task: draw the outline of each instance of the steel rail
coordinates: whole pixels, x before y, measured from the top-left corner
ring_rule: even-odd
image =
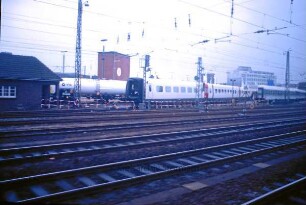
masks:
[[[291,192],[295,190],[297,190],[297,188],[304,186],[305,188],[306,181],[306,177],[302,177],[290,183],[283,186],[277,188],[271,191],[253,199],[242,204],[243,205],[254,205],[273,204],[273,200],[274,200],[285,195],[286,193]]]
[[[3,194],[5,200],[11,202],[31,202],[48,201],[77,194],[92,191],[103,188],[110,188],[132,184],[167,176],[197,170],[201,168],[214,166],[223,163],[252,157],[277,150],[282,150],[287,147],[298,146],[304,146],[306,142],[305,134],[306,130],[294,132],[238,142],[221,145],[198,149],[144,158],[95,166],[37,175],[0,181],[0,185],[5,191]],[[17,196],[20,192],[22,196]]]
[[[157,122],[129,123],[118,125],[98,125],[100,126],[95,125],[86,127],[81,127],[59,128],[54,128],[46,130],[46,126],[40,129],[29,129],[7,130],[2,130],[0,133],[0,138],[24,137],[43,136],[53,135],[60,134],[71,134],[85,132],[87,133],[92,132],[110,131],[117,130],[131,129],[142,128],[146,127],[147,128],[159,126],[180,125],[192,124],[199,123],[209,123],[218,122],[225,121],[223,122],[234,121],[240,121],[262,119],[262,118],[267,119],[282,117],[282,118],[292,116],[296,116],[300,115],[304,116],[304,113],[297,112],[299,113],[288,113],[287,115],[283,114],[274,114],[267,116],[266,114],[264,115],[247,116],[243,115],[244,116],[222,118],[204,119],[190,119],[182,121],[176,120],[168,120],[167,123],[163,122]]]
[[[127,112],[126,110],[119,110],[113,111],[94,109],[88,109],[76,110],[72,109],[70,110],[43,110],[37,111],[31,112],[33,111],[23,111],[13,112],[15,111],[4,112],[0,113],[0,117],[3,118],[9,119],[10,118],[24,118],[28,117],[32,118],[39,117],[47,118],[52,117],[56,117],[56,118],[60,116],[62,117],[69,116],[83,116],[87,114],[92,116],[93,115],[105,115],[122,113],[126,114]],[[155,110],[151,110],[148,112],[153,113],[177,112],[183,113],[186,112],[197,112],[200,110],[193,108],[190,109],[169,109]],[[259,106],[254,110],[261,111],[269,111],[277,109],[277,111],[284,110],[296,110],[296,105],[295,107],[274,106],[272,108]],[[211,112],[219,112],[220,110],[223,112],[227,112],[228,111],[228,107],[224,107],[226,108],[210,109],[208,110]],[[147,113],[148,111],[149,110],[144,110],[143,112],[140,110],[136,112],[128,112],[130,114],[138,114]],[[232,109],[230,110],[239,111],[243,108],[241,107],[230,107]],[[301,109],[305,109],[306,107],[302,105],[300,107]]]
[[[60,157],[77,156],[81,154],[97,153],[101,153],[118,150],[134,148],[145,146],[150,146],[174,142],[179,143],[186,141],[195,140],[214,138],[219,137],[236,134],[242,134],[251,132],[268,130],[272,128],[275,129],[285,127],[304,125],[306,118],[301,119],[289,120],[280,121],[282,120],[267,123],[246,124],[244,125],[232,126],[204,129],[186,131],[165,133],[129,137],[108,139],[86,141],[65,143],[33,146],[4,149],[0,149],[0,165],[7,165],[13,163],[22,163],[30,161],[34,162],[38,160],[48,159],[52,157]]]

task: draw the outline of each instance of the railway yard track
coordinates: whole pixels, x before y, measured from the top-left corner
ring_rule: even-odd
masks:
[[[10,126],[0,129],[1,133],[1,138],[7,138],[11,139],[16,138],[21,138],[37,136],[50,136],[70,134],[87,133],[97,133],[111,131],[117,131],[115,132],[126,130],[145,129],[166,127],[173,126],[177,127],[207,123],[218,123],[216,124],[231,122],[237,122],[237,123],[246,121],[267,119],[276,119],[280,117],[284,118],[289,117],[303,116],[304,114],[299,111],[291,112],[285,112],[280,114],[278,113],[271,114],[267,116],[266,114],[258,115],[245,115],[226,117],[206,118],[200,117],[200,119],[196,117],[180,119],[170,120],[168,119],[169,115],[165,116],[162,116],[161,120],[155,121],[150,121],[144,122],[144,119],[140,121],[134,122],[130,122],[132,119],[129,120],[129,122],[123,122],[116,120],[115,125],[114,123],[108,124],[94,124],[91,122],[88,124],[84,123],[83,125],[78,124],[78,123],[71,126],[62,125],[62,123],[54,127],[47,125],[38,126],[34,125],[33,126],[15,129],[15,128]],[[180,116],[175,116],[176,118],[180,118]]]
[[[72,111],[71,116],[65,112],[48,112],[45,117],[41,112],[26,114],[22,116],[17,113],[0,114],[7,117],[0,127],[1,148],[0,153],[0,185],[1,195],[0,202],[43,203],[106,204],[261,204],[276,204],[276,200],[291,202],[305,202],[305,190],[299,194],[293,191],[305,185],[306,169],[302,166],[295,165],[291,168],[290,163],[305,163],[306,155],[306,127],[305,106],[300,104],[300,108],[280,106],[243,111],[239,109],[214,111],[209,113],[192,110],[145,112],[124,111],[93,114],[83,111]],[[270,179],[257,186],[250,195],[251,188],[243,188],[266,177]],[[57,123],[53,122],[56,115],[63,120],[70,119],[64,123],[60,119]],[[79,117],[83,125],[73,123]],[[236,189],[236,194],[226,194]],[[288,173],[285,177],[277,172]],[[67,134],[69,141],[63,141]],[[205,195],[215,190],[214,194]],[[228,188],[223,191],[223,186]]]
[[[264,153],[282,149],[285,147],[297,145],[305,148],[304,143],[306,142],[305,131],[289,133],[273,136],[222,145],[200,149],[140,159],[132,160],[110,164],[51,173],[1,181],[1,187],[6,187],[5,198],[7,201],[18,202],[26,202],[44,200],[48,200],[64,196],[94,190],[92,189],[105,188],[111,186],[118,186],[123,183],[127,186],[127,183],[133,183],[163,176],[171,175],[181,172],[195,170],[204,167],[210,167],[222,163],[227,163],[234,160],[257,155]]]
[[[143,146],[153,146],[155,145],[176,142],[176,143],[206,138],[206,139],[227,136],[237,134],[241,134],[258,131],[262,131],[272,129],[277,129],[286,126],[286,127],[295,126],[303,126],[306,122],[306,118],[296,118],[291,120],[274,121],[269,123],[261,123],[221,127],[216,128],[195,130],[178,132],[163,133],[157,134],[138,136],[119,138],[97,140],[85,141],[71,143],[51,144],[52,145],[36,146],[22,147],[7,149],[0,149],[0,164],[14,163],[18,163],[30,160],[48,159],[52,157],[62,157],[71,155],[88,154],[96,152],[104,152],[135,148]]]

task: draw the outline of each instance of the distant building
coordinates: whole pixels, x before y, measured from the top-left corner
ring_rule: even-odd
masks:
[[[276,76],[271,72],[259,71],[255,71],[250,68],[252,67],[239,66],[236,70],[227,73],[227,84],[241,86],[242,84],[247,85],[270,85],[272,86],[276,84]]]
[[[52,71],[36,58],[31,56],[24,56],[14,55],[10,53],[0,53],[0,111],[17,110],[22,109],[26,110],[35,109],[41,109],[41,100],[49,98],[50,96],[51,85],[57,88],[61,79],[61,78],[54,73]]]
[[[130,56],[116,52],[112,51],[110,52],[99,52],[98,55],[98,78],[102,79],[113,80],[121,80],[125,81],[129,78],[130,74]]]
[[[215,79],[215,74],[213,73],[206,73],[206,80],[205,78],[206,81],[205,82],[213,84],[215,84],[216,80]]]

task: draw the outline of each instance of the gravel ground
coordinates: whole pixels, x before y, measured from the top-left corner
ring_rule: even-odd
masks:
[[[298,154],[302,159],[298,159],[296,155],[294,160],[288,161],[272,166],[261,171],[254,172],[251,174],[247,174],[229,181],[225,181],[191,193],[177,196],[178,188],[180,189],[185,184],[201,180],[211,179],[211,177],[215,177],[235,171],[240,169],[239,173],[243,173],[242,169],[251,166],[255,163],[264,162],[275,159],[277,157],[285,157],[296,152],[295,150],[284,152],[277,152],[277,154],[265,154],[265,155],[232,163],[212,167],[214,168],[202,169],[196,172],[184,173],[180,175],[176,175],[158,180],[152,181],[129,187],[106,191],[101,190],[95,194],[87,195],[61,202],[65,204],[105,204],[112,205],[124,203],[122,204],[145,204],[147,205],[151,203],[155,205],[162,204],[227,204],[232,205],[241,203],[257,196],[264,185],[268,187],[268,183],[282,180],[286,177],[290,177],[297,173],[306,173],[304,167],[306,155]],[[166,200],[162,199],[164,195],[168,196]],[[132,201],[135,199],[142,199],[139,201]],[[159,202],[152,203],[155,199]],[[254,177],[252,180],[247,177]],[[300,151],[305,150],[302,147]],[[261,178],[258,181],[257,177]]]
[[[306,156],[303,156],[299,159],[292,160],[290,161],[284,162],[276,166],[272,166],[248,175],[239,178],[239,180],[235,179],[224,182],[211,187],[202,189],[182,196],[172,201],[167,201],[159,204],[190,204],[196,205],[200,204],[211,205],[220,205],[224,204],[229,205],[241,204],[258,196],[263,192],[263,187],[267,187],[269,184],[273,184],[275,182],[283,182],[285,178],[290,178],[294,176],[298,173],[306,175],[306,169],[305,164],[306,160]]]

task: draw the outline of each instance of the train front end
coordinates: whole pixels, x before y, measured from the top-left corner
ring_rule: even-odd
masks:
[[[141,78],[130,78],[127,80],[126,89],[126,98],[128,101],[132,101],[136,104],[142,103],[144,99],[144,95],[143,97],[144,91],[144,80]]]

